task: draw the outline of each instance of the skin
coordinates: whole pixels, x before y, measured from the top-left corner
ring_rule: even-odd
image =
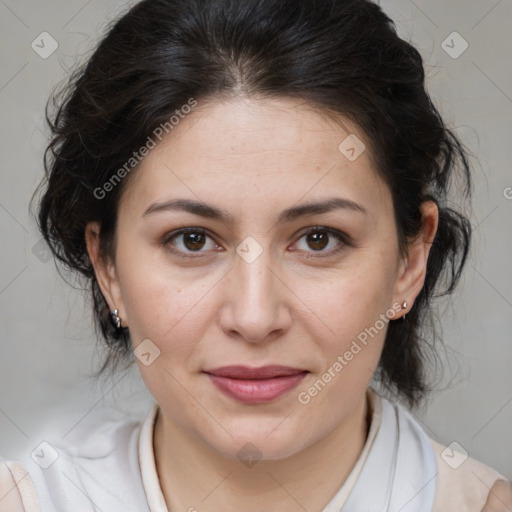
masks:
[[[482,512],[508,512],[512,511],[512,482],[503,480],[497,480],[493,486],[490,492],[487,500]]]
[[[423,227],[419,237],[410,244],[405,258],[400,255],[390,191],[373,167],[369,143],[359,128],[340,116],[340,123],[293,99],[235,99],[201,102],[142,162],[127,183],[120,202],[115,262],[98,258],[99,225],[92,223],[86,227],[87,246],[102,291],[111,309],[118,308],[123,325],[130,328],[134,348],[148,338],[161,352],[149,367],[137,360],[141,376],[160,407],[154,434],[154,451],[162,490],[170,510],[227,511],[320,511],[330,500],[356,463],[367,437],[369,412],[365,394],[381,355],[387,323],[308,404],[299,403],[298,394],[309,389],[366,328],[372,327],[384,312],[406,300],[409,306],[395,315],[396,320],[410,308],[423,285],[428,255],[437,227],[438,211],[432,202],[423,203]],[[252,366],[280,364],[310,371],[297,388],[270,403],[246,405],[226,396],[215,387],[203,370],[233,364]],[[226,210],[235,218],[232,225],[179,210],[142,215],[152,203],[175,198],[197,199]],[[345,208],[279,223],[276,218],[286,208],[332,197],[344,197],[364,207],[365,214]],[[330,234],[326,247],[305,236],[306,227],[327,226],[349,236],[350,244]],[[351,132],[366,144],[366,149],[355,161],[349,161],[337,147]],[[184,227],[206,228],[208,236],[197,246],[181,234],[163,246],[164,237]],[[263,252],[250,264],[236,253],[237,247],[249,236],[255,239]],[[236,455],[249,441],[261,452],[261,460],[247,468]],[[169,247],[192,257],[183,259],[170,251]]]

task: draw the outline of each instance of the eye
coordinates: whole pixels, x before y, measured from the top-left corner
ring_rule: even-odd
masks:
[[[306,257],[316,257],[318,255],[312,253],[320,253],[318,256],[322,257],[334,254],[340,251],[345,247],[351,245],[348,236],[334,229],[320,226],[314,226],[303,233],[299,240],[305,239],[305,247],[300,247],[298,243],[294,245],[301,250],[311,253]],[[338,240],[338,243],[334,243],[333,240]],[[308,251],[308,247],[312,249],[312,251]],[[324,250],[325,248],[331,247],[330,249]]]
[[[164,246],[174,254],[181,257],[188,258],[200,257],[202,253],[210,251],[218,251],[222,249],[203,228],[190,227],[188,228],[183,228],[166,236],[162,244]],[[351,246],[350,237],[343,233],[332,228],[319,226],[315,226],[310,228],[302,234],[298,241],[305,239],[305,248],[300,246],[298,242],[294,245],[293,250],[298,249],[309,253],[307,257],[318,257],[329,256],[337,253],[347,246]],[[196,257],[192,253],[199,253]],[[338,240],[337,244],[332,240]],[[308,250],[308,247],[313,250]]]
[[[187,253],[198,253],[205,252],[209,250],[217,250],[219,247],[207,233],[204,229],[191,227],[189,228],[184,228],[172,233],[166,237],[162,244],[172,252],[183,257],[195,257],[187,255]],[[173,243],[174,239],[178,241],[178,243]]]

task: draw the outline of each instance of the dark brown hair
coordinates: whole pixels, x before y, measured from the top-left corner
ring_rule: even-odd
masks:
[[[468,253],[471,230],[467,219],[449,206],[447,199],[453,171],[459,170],[461,191],[471,196],[470,169],[462,144],[446,126],[426,91],[423,63],[418,50],[398,36],[393,22],[373,1],[360,0],[145,0],[135,5],[110,27],[88,61],[71,76],[65,87],[47,106],[47,117],[53,136],[45,154],[44,192],[38,210],[38,225],[58,262],[87,279],[92,294],[96,326],[108,349],[100,374],[109,366],[113,371],[121,361],[132,361],[130,333],[127,329],[116,330],[111,323],[107,304],[100,290],[86,248],[84,234],[88,221],[101,222],[101,253],[114,261],[117,208],[120,196],[130,179],[126,178],[100,201],[93,192],[104,185],[161,124],[192,97],[198,100],[239,94],[299,98],[324,111],[341,114],[357,124],[368,138],[379,172],[391,189],[401,250],[418,234],[422,223],[420,203],[432,198],[440,210],[439,226],[429,257],[425,284],[405,320],[390,321],[378,372],[382,384],[413,407],[430,391],[426,372],[427,350],[436,335],[431,325],[431,301],[435,296],[453,292]]]

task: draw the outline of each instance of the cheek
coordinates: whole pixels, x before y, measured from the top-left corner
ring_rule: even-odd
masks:
[[[384,344],[390,316],[386,316],[391,307],[391,288],[386,279],[369,271],[365,273],[351,273],[322,287],[322,293],[311,293],[310,298],[305,301],[316,314],[307,326],[311,339],[315,340],[317,357],[321,364],[317,365],[315,374],[299,390],[298,400],[302,404],[312,404],[332,416],[335,410],[340,417],[347,411],[351,410],[370,382],[378,365]]]
[[[118,261],[118,273],[123,301],[134,347],[144,339],[149,339],[164,353],[170,351],[177,360],[184,359],[191,348],[192,341],[199,339],[202,326],[206,317],[205,304],[205,297],[216,284],[215,276],[197,271],[193,276],[191,268],[184,270],[168,264],[160,257],[157,261],[153,255],[161,250],[150,249],[144,254],[142,250],[129,253],[121,252],[121,244],[119,253],[127,255]]]
[[[135,348],[142,340],[150,339],[159,349],[166,359],[184,368],[193,363],[192,356],[197,344],[205,337],[215,320],[229,291],[223,291],[222,277],[227,269],[208,266],[183,268],[166,261],[165,250],[158,248],[127,243],[128,237],[120,237],[119,243],[118,274],[127,319]],[[383,254],[375,245],[367,249],[360,249],[347,259],[343,265],[331,271],[303,266],[300,273],[290,270],[287,278],[283,275],[285,281],[289,281],[291,291],[300,299],[289,306],[292,317],[292,329],[306,331],[323,354],[324,363],[339,353],[345,352],[357,338],[375,325],[381,315],[391,307],[393,276],[393,254]],[[374,336],[371,340],[374,346],[380,337]],[[136,250],[128,250],[135,245]]]
[[[335,346],[350,344],[360,333],[373,326],[392,305],[393,298],[394,266],[392,258],[376,254],[375,258],[368,254],[356,256],[357,262],[335,271],[330,279],[320,281],[306,277],[302,279],[300,295],[304,302],[314,312],[323,335],[318,331],[318,339],[325,340],[327,346],[333,346],[332,340],[336,340]],[[378,327],[383,330],[379,322]]]

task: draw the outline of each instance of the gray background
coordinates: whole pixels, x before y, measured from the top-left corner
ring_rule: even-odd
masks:
[[[97,367],[99,357],[86,295],[66,284],[37,247],[40,238],[28,211],[28,201],[42,176],[42,154],[46,141],[43,113],[47,96],[78,58],[83,58],[105,28],[106,23],[129,6],[127,2],[108,0],[78,0],[56,1],[0,0],[1,73],[0,78],[0,131],[2,143],[0,181],[0,455],[10,459],[28,453],[49,435],[67,439],[74,430],[113,408],[137,417],[148,410],[152,399],[135,370],[113,379],[95,381],[87,375]],[[444,358],[444,380],[425,408],[415,413],[431,437],[446,445],[456,440],[468,453],[512,479],[512,343],[510,333],[512,326],[512,238],[511,227],[512,214],[511,131],[512,89],[510,24],[512,8],[511,0],[431,1],[389,0],[380,3],[397,25],[401,36],[413,43],[424,56],[429,90],[448,125],[456,131],[477,159],[472,159],[476,189],[471,219],[476,232],[473,250],[453,305],[442,303],[439,314],[448,351]],[[51,56],[43,60],[30,45],[43,32],[48,32],[60,45]],[[444,50],[441,43],[455,30],[469,43],[467,50],[455,59]],[[460,50],[460,41],[446,43]]]

